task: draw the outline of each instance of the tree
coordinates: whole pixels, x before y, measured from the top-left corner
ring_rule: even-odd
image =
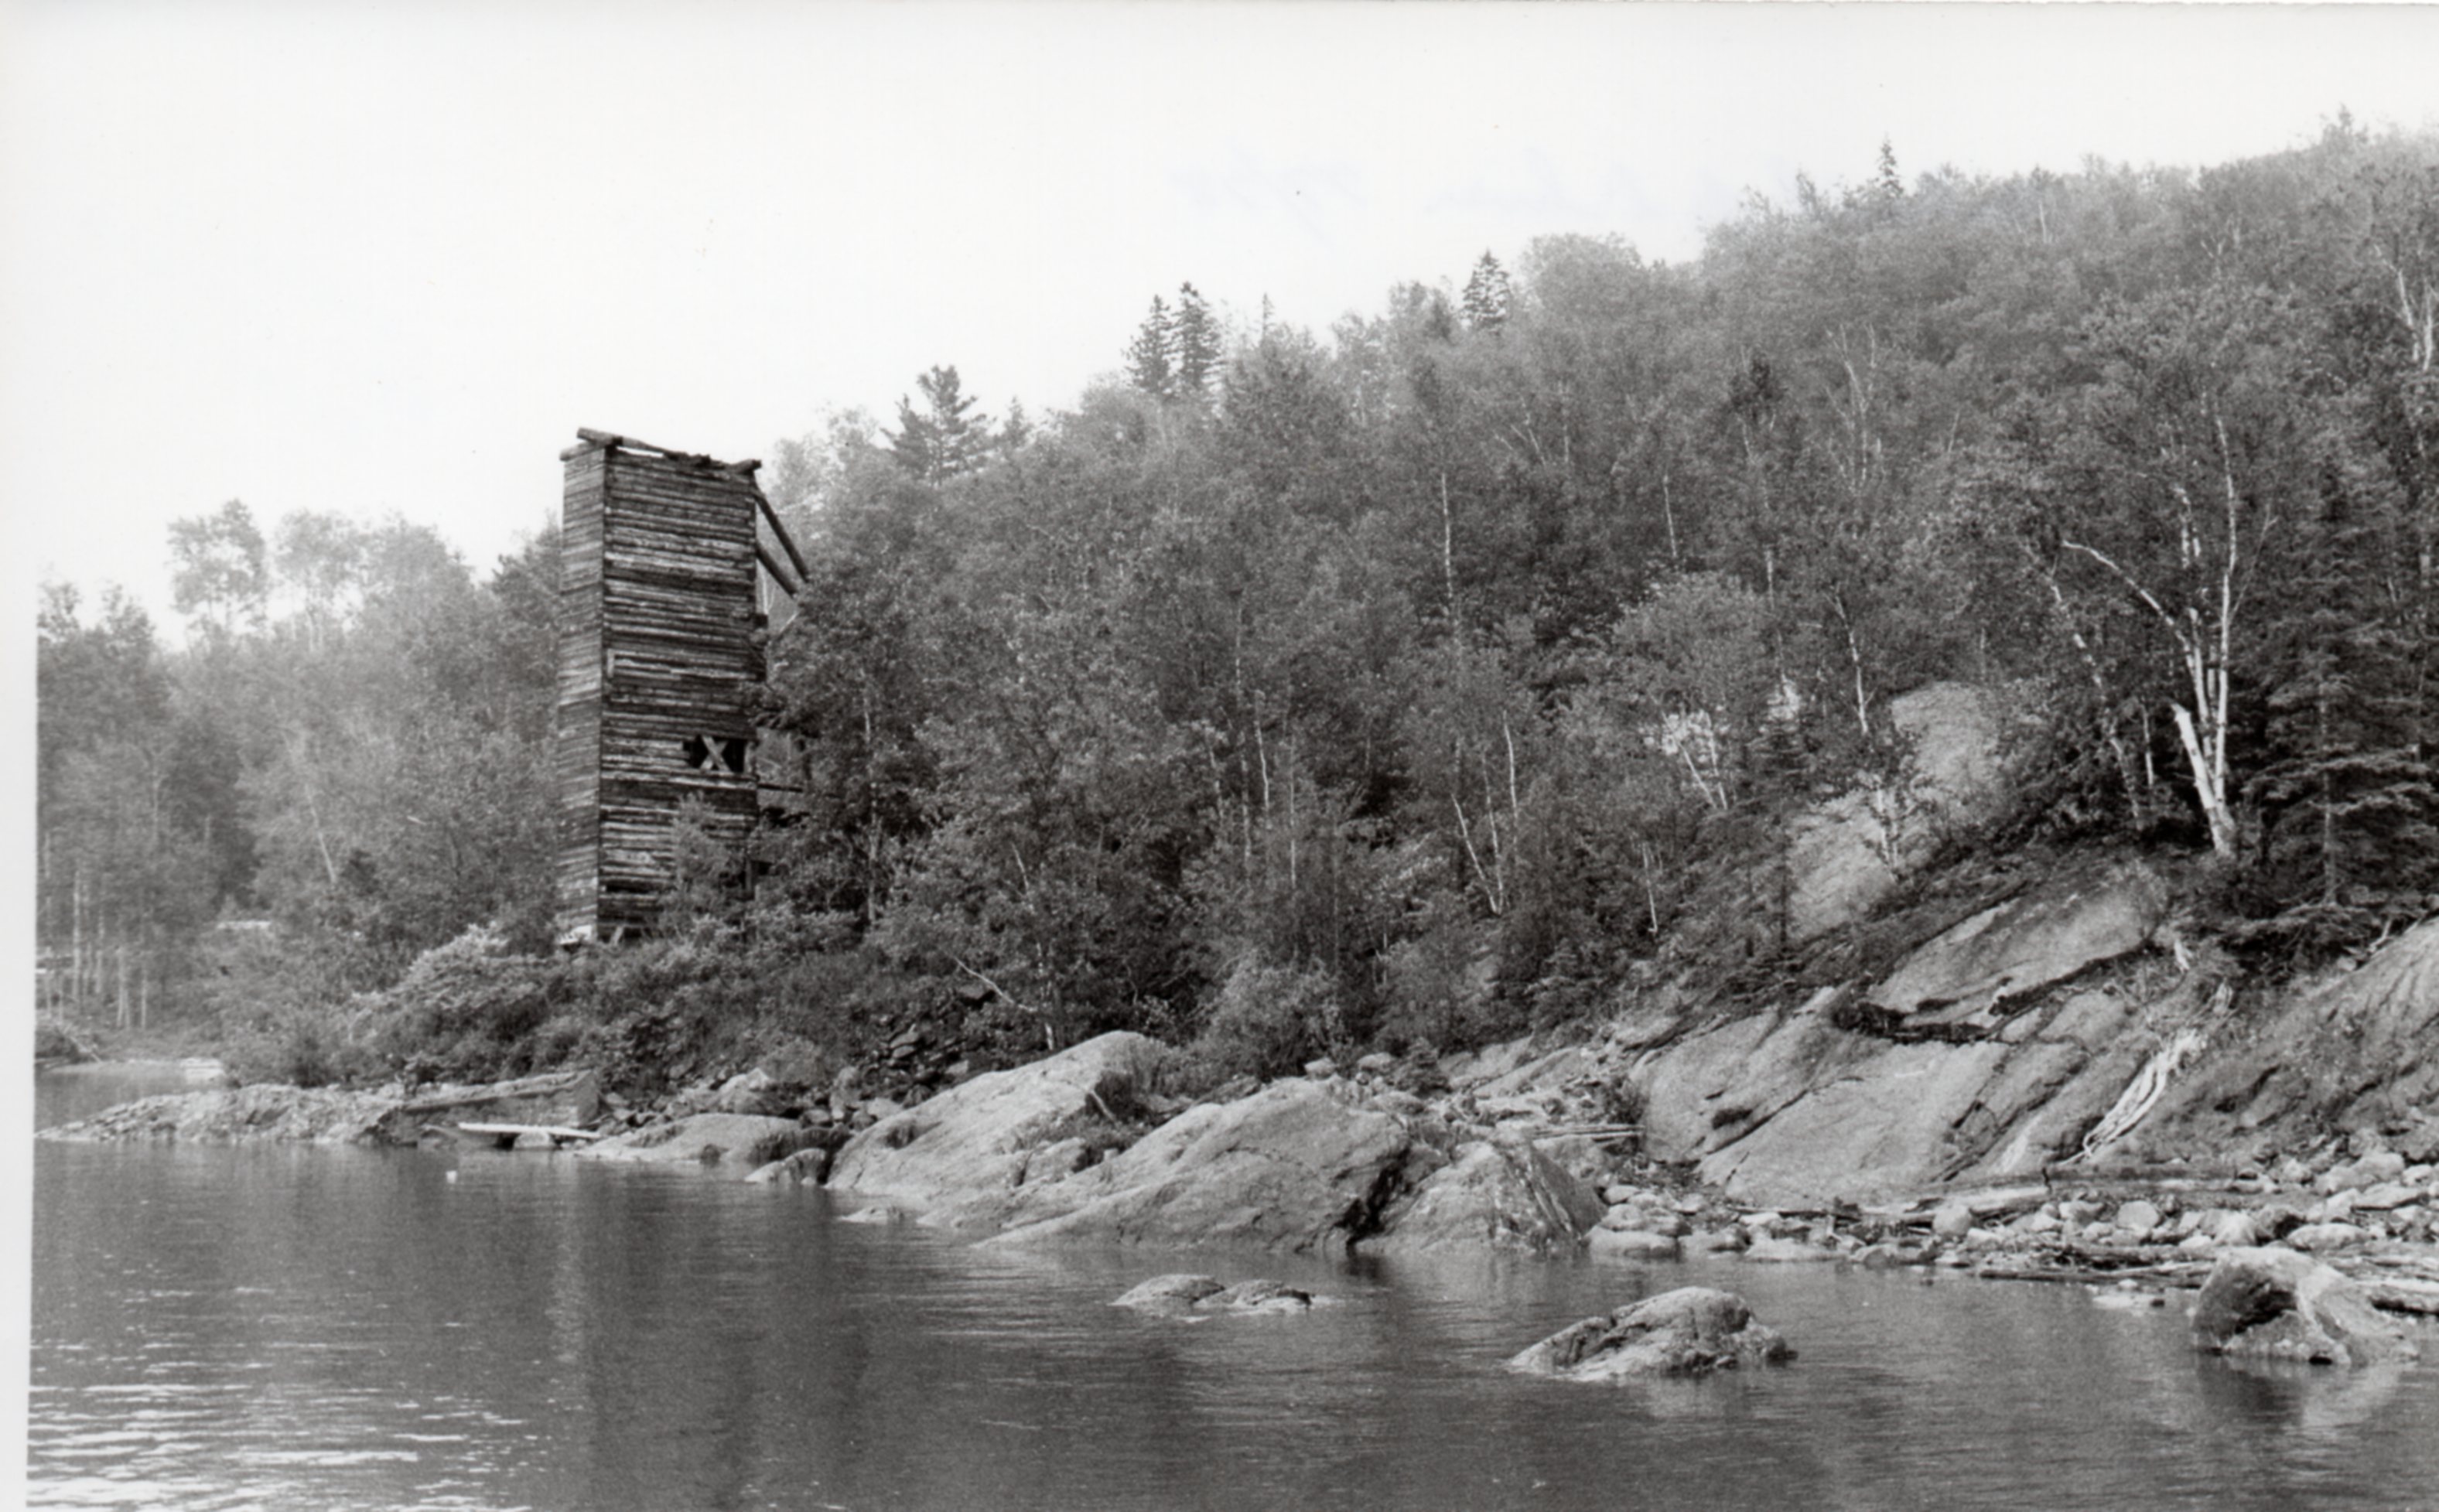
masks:
[[[2233,768],[2237,700],[2260,640],[2253,592],[2282,545],[2282,530],[2310,500],[2315,459],[2325,455],[2328,425],[2306,373],[2297,311],[2265,291],[2205,285],[2109,309],[2086,328],[2092,376],[2074,396],[2074,420],[2047,518],[2057,554],[2078,570],[2081,592],[2128,599],[2149,625],[2163,652],[2163,693],[2215,853],[2233,861],[2241,842],[2234,802],[2243,776]]]
[[[174,606],[180,614],[198,616],[205,635],[225,640],[240,629],[261,624],[270,584],[264,540],[243,502],[231,499],[213,514],[181,519],[170,525]]]
[[[934,367],[916,381],[925,405],[920,411],[905,397],[899,401],[899,431],[887,437],[889,449],[901,469],[919,480],[936,485],[977,470],[988,457],[993,441],[988,417],[975,411],[975,400],[962,393],[958,369],[951,365]]]
[[[1176,391],[1176,338],[1175,318],[1161,296],[1153,296],[1148,315],[1125,351],[1129,382],[1144,392],[1163,400],[1172,398]]]
[[[1170,319],[1175,391],[1182,398],[1199,402],[1206,398],[1217,376],[1222,352],[1220,329],[1202,296],[1189,281],[1180,284],[1176,308]]]
[[[1495,330],[1507,322],[1512,297],[1509,276],[1491,252],[1486,250],[1471,271],[1462,293],[1462,309],[1468,327],[1477,330]]]

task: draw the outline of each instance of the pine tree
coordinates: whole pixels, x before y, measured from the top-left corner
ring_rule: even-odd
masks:
[[[1508,317],[1512,294],[1508,275],[1491,253],[1486,250],[1472,271],[1462,294],[1462,306],[1468,326],[1476,330],[1491,330],[1503,326]]]
[[[899,399],[897,432],[886,436],[892,454],[901,468],[922,481],[937,484],[980,468],[993,441],[989,418],[974,411],[975,400],[963,395],[956,367],[937,365],[917,379],[917,385],[926,403],[920,411],[905,396]]]
[[[1206,397],[1220,362],[1220,341],[1218,326],[1204,300],[1190,282],[1181,283],[1170,327],[1176,393],[1194,400]]]
[[[2412,742],[2411,668],[2405,641],[2366,589],[2368,534],[2342,518],[2342,498],[2307,527],[2295,578],[2296,608],[2286,623],[2288,646],[2269,692],[2268,738],[2274,756],[2246,789],[2264,824],[2254,885],[2283,907],[2249,932],[2312,952],[2360,943],[2397,919],[2419,916],[2422,891],[2439,880],[2439,795]]]
[[[1126,352],[1128,378],[1137,388],[1161,400],[1171,398],[1175,392],[1176,327],[1174,319],[1165,301],[1155,294],[1148,314]]]

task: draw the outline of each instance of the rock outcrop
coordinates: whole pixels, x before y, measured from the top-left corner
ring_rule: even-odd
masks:
[[[401,1106],[404,1095],[397,1091],[368,1093],[258,1084],[242,1088],[159,1095],[115,1107],[83,1121],[42,1131],[42,1137],[65,1141],[163,1140],[213,1143],[251,1140],[324,1143],[367,1142],[378,1138],[382,1123]]]
[[[1545,1253],[1571,1248],[1603,1218],[1604,1206],[1592,1185],[1550,1158],[1525,1138],[1505,1138],[1460,1144],[1451,1162],[1425,1178],[1419,1186],[1382,1214],[1382,1235],[1365,1245],[1366,1253],[1395,1255],[1461,1249],[1498,1249]]]
[[[1402,1188],[1415,1142],[1397,1117],[1345,1104],[1311,1081],[1291,1077],[1230,1104],[1199,1104],[1097,1165],[1049,1183],[1031,1183],[929,1215],[934,1222],[1001,1230],[989,1243],[1024,1244],[1074,1239],[1179,1244],[1208,1242],[1247,1244],[1295,1252],[1342,1252],[1378,1230],[1381,1210]]]
[[[1643,1096],[1647,1153],[1698,1163],[1698,1174],[1737,1201],[1764,1206],[1820,1206],[1835,1201],[1879,1202],[1946,1182],[2022,1176],[2071,1156],[2162,1046],[2142,1023],[2196,1018],[2203,1005],[2195,981],[2170,987],[2168,996],[2147,1005],[2109,985],[2051,989],[2146,947],[2161,926],[2166,893],[2157,879],[2138,866],[2084,869],[1973,914],[1915,948],[1875,985],[1815,992],[1798,1008],[1725,1019],[1640,1052],[1626,1074]]]
[[[1870,1001],[1917,1027],[1937,1023],[1994,1027],[2005,1004],[2143,948],[2166,916],[2166,892],[2158,879],[2140,866],[2128,865],[2090,881],[2068,879],[1980,912],[1918,947],[1900,967],[1865,994]]]
[[[2418,1350],[2400,1326],[2379,1313],[2363,1290],[2332,1268],[2283,1246],[2227,1251],[2219,1255],[2195,1305],[2192,1322],[2195,1347],[2213,1353],[2265,1359],[2359,1366],[2415,1358]]]
[[[2004,789],[2000,714],[1991,693],[1959,684],[1936,684],[1902,695],[1890,704],[1887,715],[1909,748],[1906,763],[1892,781],[1842,795],[1796,818],[1790,835],[1789,934],[1798,941],[1810,940],[1864,917],[1959,828],[1988,818]]]
[[[1777,1331],[1754,1321],[1745,1301],[1732,1292],[1702,1287],[1685,1287],[1657,1295],[1615,1312],[1586,1319],[1522,1351],[1508,1361],[1510,1371],[1576,1381],[1609,1383],[1639,1379],[1700,1375],[1719,1370],[1785,1363],[1796,1354]]]
[[[746,1175],[811,1146],[817,1131],[792,1120],[751,1114],[702,1113],[607,1139],[576,1151],[579,1158],[634,1163],[710,1165]]]
[[[1088,1147],[1083,1141],[1061,1147],[1082,1130],[1114,1133],[1122,1121],[1140,1112],[1163,1063],[1173,1053],[1143,1035],[1113,1031],[1026,1066],[979,1076],[914,1108],[895,1113],[862,1131],[838,1151],[829,1175],[832,1185],[929,1207],[992,1202],[1041,1177],[1070,1175]]]

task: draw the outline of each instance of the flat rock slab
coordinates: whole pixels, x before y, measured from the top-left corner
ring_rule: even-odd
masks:
[[[1612,1313],[1586,1319],[1521,1352],[1507,1362],[1513,1372],[1583,1382],[1613,1383],[1629,1379],[1703,1375],[1720,1370],[1785,1363],[1795,1359],[1795,1351],[1777,1331],[1754,1321],[1745,1301],[1732,1292],[1702,1287],[1684,1287],[1654,1296]]]
[[[1973,916],[1920,947],[1866,996],[1880,1006],[1923,1023],[1968,1022],[2007,999],[2021,997],[2143,947],[2164,916],[2167,898],[2162,882],[2140,866],[2127,866],[2097,879],[2048,886]]]
[[[1928,1043],[1879,1046],[1868,1059],[1847,1065],[1845,1075],[1806,1093],[1743,1138],[1701,1158],[1697,1170],[1704,1181],[1718,1184],[1736,1201],[1767,1206],[1808,1205],[1832,1197],[1868,1202],[1923,1188],[1941,1179],[1961,1161],[1952,1132],[1973,1109],[2008,1048],[1992,1041],[1965,1045]]]

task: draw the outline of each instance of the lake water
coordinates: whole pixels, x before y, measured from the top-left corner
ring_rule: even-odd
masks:
[[[29,1459],[35,1506],[165,1509],[641,1508],[2148,1508],[2439,1507],[2439,1334],[2422,1336],[2433,1362],[2382,1375],[2238,1368],[2188,1351],[2181,1311],[2103,1307],[2085,1290],[1800,1267],[1531,1262],[1399,1267],[1125,1250],[1024,1254],[968,1246],[918,1229],[846,1223],[830,1195],[527,1154],[317,1148],[72,1146],[40,1143],[35,1153]],[[1789,1369],[1611,1390],[1504,1375],[1504,1358],[1578,1317],[1696,1279],[1736,1289],[1802,1350]],[[1338,1299],[1302,1317],[1163,1321],[1107,1306],[1132,1282],[1169,1269],[1281,1277]],[[161,1085],[122,1070],[45,1076],[37,1119],[46,1125]]]

